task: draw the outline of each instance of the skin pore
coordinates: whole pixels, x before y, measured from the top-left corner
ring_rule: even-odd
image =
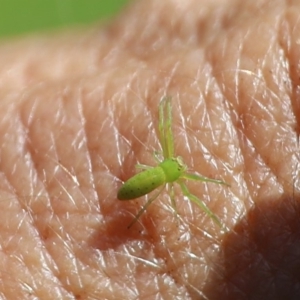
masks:
[[[112,299],[254,299],[298,298],[295,288],[299,271],[299,178],[298,169],[299,95],[299,5],[282,1],[203,1],[163,1],[153,0],[136,2],[109,24],[80,31],[32,37],[2,43],[0,59],[1,115],[0,120],[1,220],[0,224],[1,274],[0,294],[3,299]],[[223,232],[198,208],[184,200],[179,190],[175,190],[179,219],[175,218],[164,191],[129,231],[127,226],[146,200],[142,199],[125,202],[118,201],[116,195],[121,184],[135,173],[134,164],[156,165],[151,153],[158,148],[157,124],[159,100],[166,94],[172,96],[173,129],[176,153],[197,173],[229,183],[230,187],[194,182],[188,184],[190,191],[202,199],[227,226],[229,232]]]

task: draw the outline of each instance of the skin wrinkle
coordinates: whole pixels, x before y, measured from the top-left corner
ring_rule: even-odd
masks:
[[[297,299],[296,283],[298,263],[299,210],[298,149],[299,110],[297,104],[298,62],[299,58],[297,14],[300,10],[296,3],[281,1],[232,1],[225,3],[217,1],[187,1],[182,4],[175,1],[141,0],[133,4],[102,31],[97,27],[77,33],[57,34],[51,37],[33,37],[0,46],[1,84],[0,160],[2,176],[10,178],[1,182],[2,219],[8,224],[1,232],[1,247],[11,240],[15,241],[16,249],[6,249],[0,268],[2,279],[0,294],[9,299],[37,297],[52,300],[54,290],[61,299],[127,299],[148,297],[184,299],[243,299],[259,297],[263,299]],[[230,188],[188,183],[191,192],[202,198],[231,230],[223,235],[201,211],[183,199],[179,191],[175,191],[179,217],[176,222],[165,193],[152,204],[136,226],[129,231],[125,228],[146,199],[120,203],[115,198],[121,182],[133,175],[135,162],[156,165],[151,153],[157,148],[157,111],[160,97],[166,93],[173,98],[175,150],[194,171],[230,182]],[[16,116],[21,115],[27,138],[23,145],[25,152],[31,153],[32,166],[15,147],[25,132],[19,130]],[[13,207],[7,192],[12,186],[24,208]],[[46,187],[47,199],[34,195],[33,199],[22,197],[41,191],[41,186]],[[14,265],[11,250],[21,263],[26,258],[26,269]],[[30,227],[40,234],[41,239],[31,235],[26,226],[34,221],[38,224]],[[23,222],[9,225],[9,221],[17,222],[17,217],[22,217]],[[284,36],[282,26],[290,30]],[[39,263],[39,256],[48,256]],[[39,253],[39,242],[44,246]]]
[[[32,211],[27,209],[26,208],[26,203],[22,197],[21,199],[23,200],[18,202],[23,212],[28,211],[26,212],[30,214],[28,219],[28,215],[24,214],[21,221],[20,219],[16,229],[15,230],[14,235],[17,235],[18,232],[22,232],[22,228],[27,225],[27,221],[29,221],[30,227],[34,230],[31,232],[35,232],[34,228],[36,228],[36,224],[35,220],[37,220],[32,216],[34,215]],[[18,124],[21,124],[23,129],[22,132],[21,136],[25,136],[24,135],[27,131],[22,123],[19,118],[18,120]],[[9,182],[10,188],[11,186],[14,190],[13,185],[8,176],[6,176],[6,182]],[[11,256],[15,258],[21,262],[21,264],[24,258],[20,258],[19,257],[15,255]],[[25,144],[26,138],[21,140],[24,145]],[[43,253],[43,244],[41,248],[41,249]],[[49,253],[44,253],[49,257]],[[8,243],[5,247],[9,246],[9,241]],[[24,261],[25,266],[26,265],[26,261]],[[24,286],[26,286],[26,283],[24,283]],[[28,155],[24,157],[29,157]],[[44,262],[42,263],[45,263],[45,259]],[[27,199],[30,200],[30,198]]]

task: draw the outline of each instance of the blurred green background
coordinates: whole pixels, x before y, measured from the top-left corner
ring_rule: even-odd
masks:
[[[49,30],[62,27],[71,27],[72,25],[76,25],[92,23],[102,19],[106,19],[117,13],[119,11],[130,1],[126,0],[44,0],[0,0],[0,38],[45,30]]]

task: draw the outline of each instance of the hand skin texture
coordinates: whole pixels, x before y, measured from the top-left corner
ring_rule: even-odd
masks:
[[[80,31],[32,37],[2,43],[0,47],[0,177],[0,256],[0,299],[300,299],[300,266],[299,147],[298,142],[300,111],[299,97],[300,25],[300,1],[210,1],[140,0],[132,4],[110,23]],[[175,189],[179,219],[174,216],[167,192],[163,192],[131,229],[126,228],[146,200],[120,201],[115,198],[122,183],[136,173],[135,163],[155,165],[152,153],[159,148],[157,133],[159,100],[166,94],[173,97],[173,128],[177,155],[181,155],[192,171],[228,182],[231,187],[197,182],[188,183],[190,190],[204,201],[229,229],[224,233],[195,205],[183,199],[180,189]]]

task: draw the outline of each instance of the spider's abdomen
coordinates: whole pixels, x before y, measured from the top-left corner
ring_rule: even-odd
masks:
[[[149,193],[161,185],[166,183],[166,175],[162,167],[159,164],[159,166],[148,169],[142,172],[137,174],[124,183],[122,187],[118,190],[117,198],[120,200],[129,200],[134,199],[140,197]]]

